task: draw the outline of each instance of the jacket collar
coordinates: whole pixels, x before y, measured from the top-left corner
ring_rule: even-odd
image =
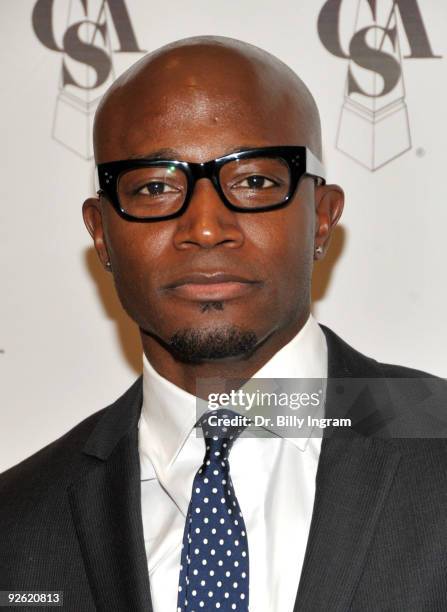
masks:
[[[141,409],[142,401],[142,376],[140,376],[124,394],[105,410],[102,417],[98,422],[88,439],[84,447],[84,453],[98,458],[102,460],[107,460],[121,439],[137,427]]]

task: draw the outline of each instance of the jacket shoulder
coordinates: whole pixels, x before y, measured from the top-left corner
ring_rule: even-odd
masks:
[[[133,392],[140,380],[138,378],[128,390],[113,403],[99,410],[86,418],[60,437],[24,460],[0,474],[0,497],[17,493],[18,489],[25,495],[33,490],[45,491],[56,485],[67,483],[76,478],[78,472],[83,470],[83,466],[86,461],[94,459],[83,453],[83,449],[92,435],[101,423],[116,419],[116,415],[121,413],[127,397]]]
[[[39,480],[49,479],[68,469],[73,458],[82,448],[95,426],[104,414],[111,407],[106,407],[92,414],[63,435],[24,460],[0,474],[0,493],[5,493],[5,489],[19,482],[25,483],[39,475]]]
[[[433,374],[417,369],[400,365],[387,363],[377,362],[383,372],[385,377],[394,378],[409,378],[432,379],[441,381],[445,379],[443,379]]]
[[[436,379],[440,381],[444,380],[430,373],[417,369],[397,364],[392,364],[379,361],[372,357],[362,353],[350,345],[331,329],[321,323],[320,325],[326,337],[329,351],[329,358],[333,362],[333,369],[340,378],[344,376],[355,376],[359,378],[363,377],[367,378],[376,376],[386,378],[425,378]]]

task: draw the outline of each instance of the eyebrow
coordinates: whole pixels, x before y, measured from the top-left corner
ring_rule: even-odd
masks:
[[[137,159],[160,160],[174,160],[181,159],[181,157],[176,149],[170,148],[162,148],[155,151],[145,154],[138,154],[130,155],[128,159]],[[261,145],[246,144],[248,145],[238,146],[234,147],[222,154],[217,157],[223,157],[231,154],[240,152],[249,149],[257,148]]]
[[[176,159],[179,153],[175,149],[169,148],[164,148],[145,154],[134,154],[129,156],[129,159]]]

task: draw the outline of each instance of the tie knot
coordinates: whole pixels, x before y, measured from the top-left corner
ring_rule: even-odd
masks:
[[[231,448],[235,440],[245,428],[248,423],[245,423],[246,417],[227,409],[218,409],[208,412],[202,416],[200,423],[202,427],[204,437],[206,442],[207,454],[214,461],[223,460],[228,457]]]

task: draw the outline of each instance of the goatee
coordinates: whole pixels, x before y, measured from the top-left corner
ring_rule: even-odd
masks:
[[[258,342],[257,336],[255,332],[251,330],[244,330],[234,326],[229,325],[224,327],[205,329],[186,329],[178,330],[171,338],[169,342],[169,346],[179,359],[187,363],[199,363],[203,361],[222,359],[247,355],[253,351]]]

